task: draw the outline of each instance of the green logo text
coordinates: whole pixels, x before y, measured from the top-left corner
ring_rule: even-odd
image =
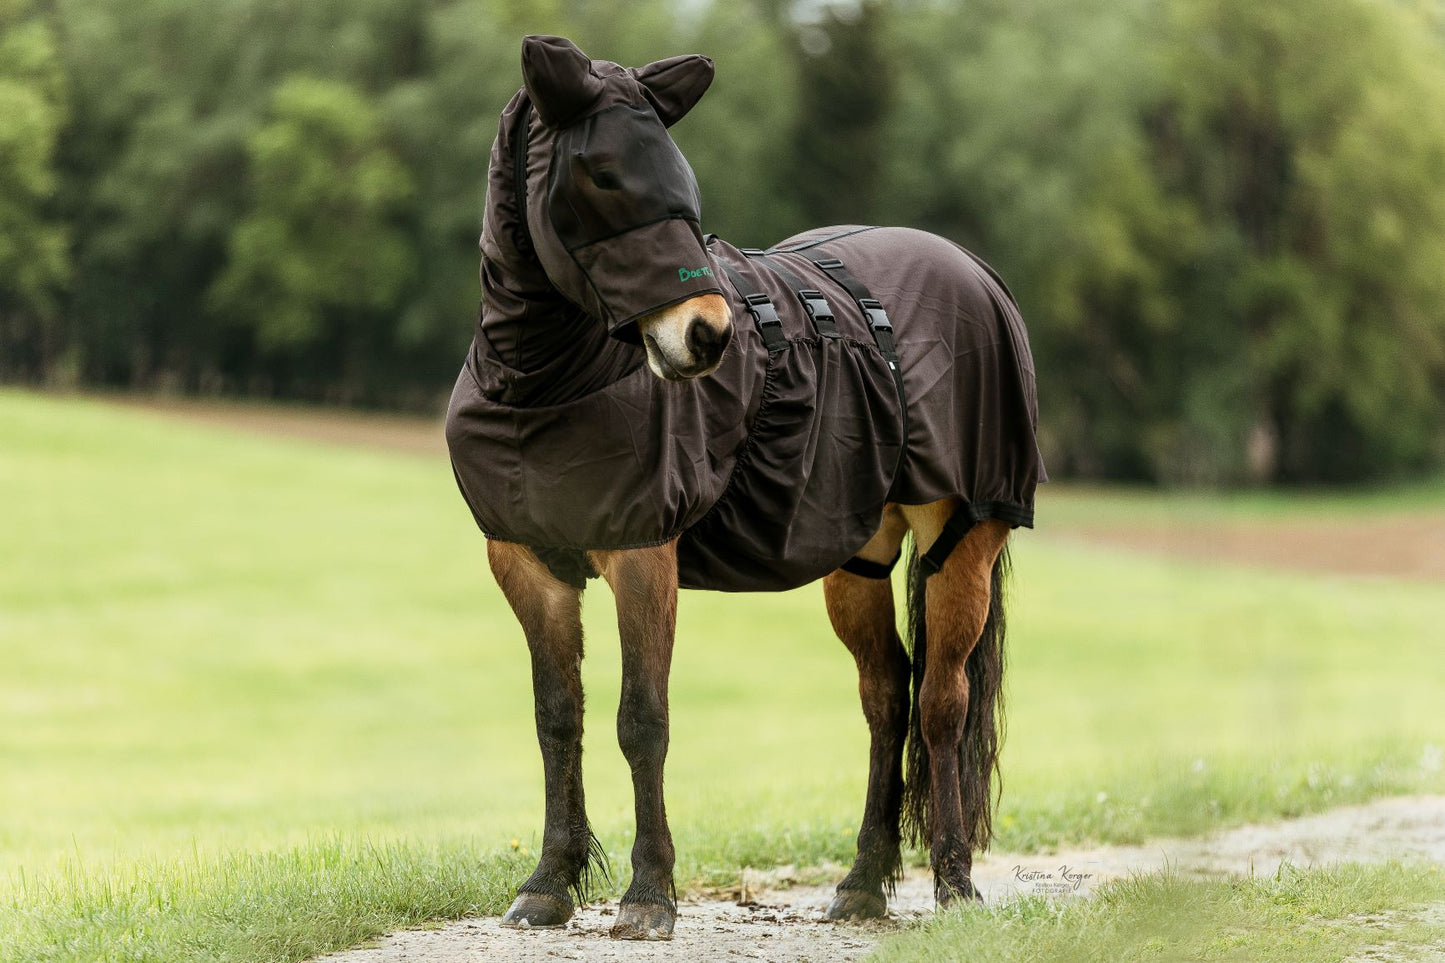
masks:
[[[682,282],[702,277],[712,277],[713,273],[709,265],[696,269],[680,268],[678,271],[679,281]]]

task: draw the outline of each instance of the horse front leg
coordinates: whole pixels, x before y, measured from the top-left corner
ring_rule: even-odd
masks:
[[[865,575],[839,569],[823,579],[826,608],[835,633],[854,657],[859,675],[859,694],[870,735],[868,782],[864,810],[857,838],[857,855],[851,870],[839,884],[826,916],[833,920],[881,918],[887,916],[887,896],[901,868],[900,816],[904,789],[902,763],[910,707],[910,662],[896,629],[892,588],[888,571],[906,531],[906,523],[896,509],[890,508],[879,531],[856,557],[878,567]]]
[[[580,611],[581,591],[557,580],[530,549],[518,544],[488,540],[488,557],[495,577],[523,629],[531,655],[536,727],[543,760],[545,785],[545,824],[541,856],[534,872],[520,887],[518,896],[502,920],[503,926],[554,927],[564,924],[573,914],[574,904],[569,891],[584,900],[589,859],[596,851],[585,810],[581,764],[582,750],[583,696],[580,669],[583,647]]]
[[[671,939],[675,922],[674,851],[664,805],[663,772],[669,739],[668,685],[675,630],[678,582],[675,542],[649,549],[591,553],[594,564],[615,595],[622,653],[622,689],[618,717],[619,745],[631,768],[635,799],[636,833],[632,854],[633,879],[621,902],[617,920],[610,932],[614,939]]]

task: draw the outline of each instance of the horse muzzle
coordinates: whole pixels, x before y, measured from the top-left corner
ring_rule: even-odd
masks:
[[[733,337],[731,310],[721,295],[707,294],[686,300],[638,321],[650,369],[659,377],[672,382],[710,375],[720,364]]]

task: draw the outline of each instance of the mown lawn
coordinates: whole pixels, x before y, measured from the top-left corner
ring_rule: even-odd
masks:
[[[289,960],[356,941],[391,926],[502,908],[540,836],[541,787],[523,642],[485,568],[483,544],[440,459],[253,436],[85,401],[0,392],[0,956],[0,960]],[[1049,541],[1047,493],[1038,512],[1046,533],[1019,536],[1011,614],[1010,724],[1000,846],[1025,849],[1074,839],[1128,840],[1307,810],[1384,793],[1443,788],[1440,638],[1445,596],[1437,586],[1253,572],[1164,561]],[[847,860],[861,803],[866,739],[851,661],[829,632],[816,588],[776,596],[685,595],[675,664],[669,798],[683,881],[734,879],[740,866]],[[625,870],[630,804],[626,767],[612,734],[619,669],[609,596],[600,589],[588,595],[588,793],[590,813],[620,873]],[[1429,489],[1400,497],[1429,504]]]

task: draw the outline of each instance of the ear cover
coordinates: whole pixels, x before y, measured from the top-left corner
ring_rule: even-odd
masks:
[[[604,82],[593,70],[591,60],[570,40],[557,36],[529,35],[523,39],[521,60],[525,87],[540,118],[548,127],[561,128],[577,119],[595,103],[604,90]]]
[[[629,71],[642,87],[645,95],[664,124],[670,127],[687,114],[709,88],[714,76],[714,63],[709,57],[693,54],[664,59]]]

